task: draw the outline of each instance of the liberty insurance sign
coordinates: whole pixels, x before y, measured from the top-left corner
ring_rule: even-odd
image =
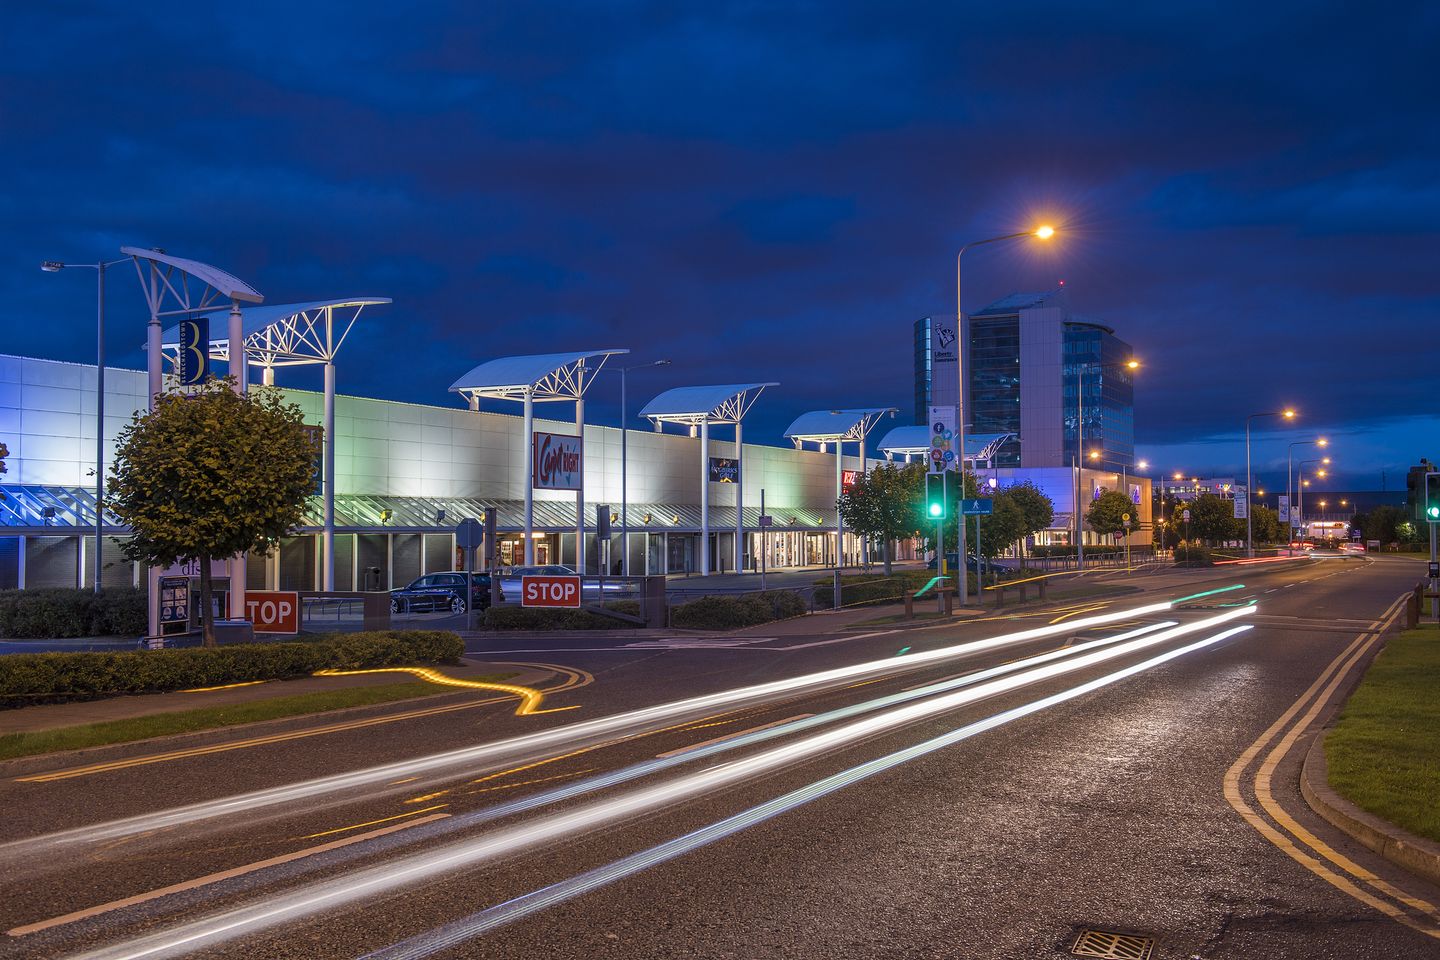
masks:
[[[533,487],[537,489],[578,491],[582,489],[582,455],[581,438],[577,436],[536,432],[533,436]]]

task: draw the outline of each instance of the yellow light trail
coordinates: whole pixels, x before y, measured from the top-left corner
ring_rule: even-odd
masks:
[[[577,709],[579,705],[541,710],[539,706],[544,698],[543,692],[535,688],[494,682],[468,680],[451,677],[432,669],[423,667],[401,666],[350,670],[324,669],[315,672],[314,676],[344,676],[389,673],[407,673],[434,684],[472,689],[488,690],[511,694],[519,698],[521,702],[516,711],[517,716],[535,715]]]
[[[246,681],[207,687],[194,688],[178,691],[182,693],[196,693],[211,692],[258,685],[264,684],[271,681],[266,680],[257,680],[253,681]]]

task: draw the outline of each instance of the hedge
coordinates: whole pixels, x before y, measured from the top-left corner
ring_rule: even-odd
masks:
[[[309,675],[320,669],[357,669],[425,663],[456,663],[464,650],[464,643],[454,632],[418,631],[380,631],[325,635],[313,641],[229,645],[215,648],[186,648],[146,651],[11,654],[0,656],[0,707],[16,707],[38,703],[95,699],[118,695],[151,693],[258,680],[277,680]]]
[[[1213,566],[1211,551],[1207,546],[1198,545],[1180,545],[1174,548],[1173,555],[1174,562],[1178,565],[1201,566]]]
[[[107,589],[98,594],[90,590],[55,588],[0,591],[0,637],[47,639],[118,635],[143,636],[147,630],[146,590],[131,588]]]
[[[671,625],[678,628],[719,630],[740,628],[803,615],[807,612],[807,605],[803,597],[794,591],[774,590],[736,595],[708,595],[671,608]]]
[[[539,609],[505,605],[493,605],[485,611],[484,627],[493,630],[585,630],[634,629],[637,625],[628,621],[610,617],[584,610]],[[638,601],[613,601],[605,604],[608,609],[638,617],[640,608]]]

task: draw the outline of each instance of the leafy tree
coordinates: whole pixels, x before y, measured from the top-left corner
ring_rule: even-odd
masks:
[[[1191,515],[1191,531],[1195,537],[1213,545],[1218,542],[1244,538],[1244,521],[1235,519],[1233,501],[1207,492],[1196,497],[1188,505]]]
[[[885,575],[891,574],[894,540],[916,536],[920,532],[926,465],[918,462],[904,465],[888,463],[859,476],[837,502],[845,526],[858,534],[880,540],[884,547]]]
[[[247,552],[269,553],[283,536],[304,522],[304,504],[314,488],[315,447],[301,427],[301,409],[283,401],[275,390],[257,389],[243,396],[234,392],[232,379],[207,381],[196,394],[159,396],[154,411],[136,414],[120,434],[109,480],[108,508],[133,530],[133,536],[120,545],[127,558],[158,568],[198,560],[201,573],[201,600],[205,646],[214,646],[211,561]]]
[[[1284,535],[1283,527],[1280,522],[1278,512],[1265,506],[1252,503],[1250,507],[1251,513],[1251,530],[1254,542],[1273,543],[1280,541]]]
[[[1015,539],[1021,540],[1040,531],[1048,529],[1054,521],[1054,505],[1052,500],[1030,481],[1024,481],[1007,487],[1003,493],[1020,509],[1024,519],[1023,530]]]
[[[1028,534],[1027,516],[1023,506],[1011,494],[1008,489],[994,493],[992,514],[981,517],[980,534],[980,555],[988,559],[992,559]],[[974,549],[976,529],[973,516],[968,532],[970,550]]]
[[[1085,519],[1091,529],[1103,536],[1119,534],[1124,530],[1124,515],[1129,514],[1132,527],[1138,525],[1138,507],[1122,492],[1111,490],[1104,490],[1099,497],[1093,500],[1085,515]]]
[[[1406,518],[1404,512],[1395,506],[1381,505],[1372,509],[1365,515],[1361,528],[1366,540],[1377,540],[1382,544],[1388,544],[1401,540],[1399,528]]]

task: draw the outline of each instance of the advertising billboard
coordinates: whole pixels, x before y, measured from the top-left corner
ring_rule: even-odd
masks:
[[[709,481],[713,483],[739,483],[740,467],[739,459],[729,458],[711,457],[709,461]]]
[[[582,453],[581,438],[577,436],[537,432],[533,436],[534,453],[532,486],[537,489],[578,491],[582,489]]]
[[[929,409],[930,417],[930,429],[929,472],[936,473],[951,469],[957,469],[958,441],[955,431],[955,407],[933,406]]]
[[[209,376],[209,316],[200,315],[187,318],[179,324],[180,344],[177,356],[177,371],[179,383],[183,385],[194,385],[202,383]]]

